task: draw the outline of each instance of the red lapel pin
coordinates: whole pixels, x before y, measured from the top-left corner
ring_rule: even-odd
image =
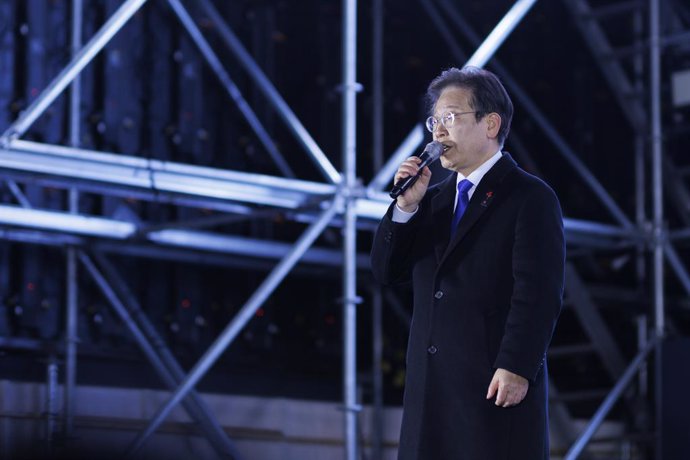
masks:
[[[481,201],[480,205],[484,207],[487,207],[490,203],[493,198],[493,193],[492,191],[488,191],[485,196],[483,200]]]

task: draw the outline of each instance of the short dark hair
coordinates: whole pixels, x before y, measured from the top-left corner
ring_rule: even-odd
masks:
[[[501,118],[501,125],[497,138],[500,145],[504,144],[509,132],[513,114],[513,104],[507,92],[497,76],[491,72],[477,67],[468,66],[461,69],[453,67],[444,71],[431,82],[427,90],[426,97],[429,112],[433,115],[433,109],[443,90],[449,87],[459,87],[469,90],[471,94],[469,102],[471,108],[476,111],[475,116],[477,122],[486,115],[493,112],[497,113]]]

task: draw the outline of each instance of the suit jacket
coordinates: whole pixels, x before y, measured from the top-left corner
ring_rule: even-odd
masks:
[[[549,458],[547,402],[547,381],[545,355],[562,304],[565,250],[561,209],[555,194],[544,182],[520,169],[508,154],[504,154],[479,183],[452,239],[450,229],[455,197],[456,175],[428,190],[413,218],[408,223],[394,223],[391,219],[393,204],[381,221],[374,240],[371,261],[375,277],[387,285],[413,280],[414,309],[408,345],[406,382],[399,459],[440,460],[536,460]],[[501,408],[484,398],[496,368],[503,368],[527,378],[530,382],[526,398],[513,408]]]

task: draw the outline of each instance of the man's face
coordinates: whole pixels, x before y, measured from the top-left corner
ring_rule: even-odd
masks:
[[[442,92],[434,107],[433,116],[440,120],[442,115],[451,112],[455,114],[453,125],[447,129],[442,123],[438,123],[433,134],[433,138],[444,145],[445,149],[440,159],[441,163],[444,168],[459,172],[466,176],[468,175],[500,149],[496,137],[497,129],[496,124],[500,125],[500,118],[495,114],[487,115],[477,122],[473,109],[470,105],[470,90],[458,87],[447,87]]]

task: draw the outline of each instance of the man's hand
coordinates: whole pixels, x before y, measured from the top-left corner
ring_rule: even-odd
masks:
[[[402,211],[411,212],[416,210],[419,203],[426,192],[431,176],[431,170],[426,166],[421,172],[419,178],[413,186],[408,189],[401,195],[397,199],[397,204]],[[394,178],[396,184],[407,177],[416,175],[419,170],[418,164],[422,162],[419,157],[414,156],[406,159],[399,167]]]
[[[513,373],[504,369],[499,368],[495,372],[488,389],[486,399],[491,399],[496,395],[495,405],[507,408],[518,404],[523,400],[527,393],[529,385],[528,380],[521,376]]]

